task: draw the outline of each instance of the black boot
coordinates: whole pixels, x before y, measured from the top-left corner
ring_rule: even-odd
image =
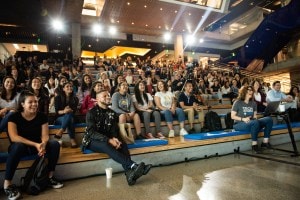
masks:
[[[152,164],[148,164],[144,166],[143,175],[146,175],[150,170],[152,166]]]
[[[137,179],[141,177],[142,176],[144,171],[145,165],[142,161],[140,164],[136,164],[132,167],[133,168],[129,170],[125,173],[127,180],[129,186],[130,184],[130,186],[135,184]]]

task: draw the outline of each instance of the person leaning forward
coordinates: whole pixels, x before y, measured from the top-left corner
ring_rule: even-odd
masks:
[[[118,115],[113,110],[108,107],[111,103],[111,99],[109,93],[105,90],[103,90],[96,95],[97,104],[92,109],[88,111],[86,118],[87,128],[82,141],[82,150],[87,148],[95,152],[104,153],[108,154],[113,160],[121,164],[124,170],[127,179],[128,185],[134,185],[137,179],[149,172],[152,166],[151,164],[146,165],[142,162],[138,164],[131,160],[131,157],[126,143],[122,141],[119,133],[118,122]]]

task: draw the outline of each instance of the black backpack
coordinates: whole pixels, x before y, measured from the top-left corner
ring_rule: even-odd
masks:
[[[38,157],[27,171],[24,177],[21,178],[21,190],[25,192],[32,195],[38,195],[39,193],[47,188],[49,181],[49,177],[47,164],[44,157]]]
[[[221,120],[217,113],[213,111],[208,111],[205,115],[205,128],[209,130],[210,131],[217,131],[222,130],[222,127]]]
[[[231,116],[231,112],[229,112],[225,115],[224,122],[225,120],[226,129],[233,129],[234,120],[232,120]]]

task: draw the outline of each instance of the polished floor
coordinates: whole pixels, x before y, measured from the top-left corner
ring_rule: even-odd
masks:
[[[300,199],[300,157],[290,157],[289,154],[278,151],[266,151],[262,156],[268,159],[259,158],[238,154],[234,154],[218,157],[165,166],[156,167],[151,170],[148,175],[141,177],[134,186],[128,186],[124,174],[113,174],[112,179],[107,180],[105,176],[100,176],[64,182],[65,187],[61,189],[50,189],[37,196],[32,196],[24,195],[22,199],[28,199],[47,200],[51,199],[60,200],[76,199],[89,200],[99,199],[116,200],[114,199],[131,200],[135,199],[140,200],[197,200],[265,200],[296,200]],[[290,148],[290,144],[285,145],[281,145],[281,148]],[[0,195],[0,199],[5,199],[3,192]],[[246,152],[251,155],[253,152]],[[300,148],[300,141],[298,145]]]

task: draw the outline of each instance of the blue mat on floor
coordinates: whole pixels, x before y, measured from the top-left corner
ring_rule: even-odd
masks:
[[[164,145],[168,144],[168,140],[162,139],[143,139],[141,140],[135,140],[135,143],[133,144],[128,144],[128,149],[139,148],[145,147],[156,146]],[[94,152],[88,149],[86,149],[82,152],[85,154],[94,153]]]
[[[275,124],[277,125],[273,125],[272,130],[277,130],[286,129],[287,127],[287,125],[285,124]],[[300,122],[292,122],[291,125],[292,128],[299,127],[300,127]]]
[[[200,140],[210,139],[217,138],[233,136],[241,135],[245,134],[249,134],[249,132],[247,131],[234,131],[226,132],[222,130],[223,131],[215,131],[211,132],[199,133],[184,135],[184,137],[185,139]]]
[[[61,127],[61,125],[49,125],[49,129],[60,129]],[[76,123],[75,126],[75,128],[80,127],[86,127],[86,123]]]

